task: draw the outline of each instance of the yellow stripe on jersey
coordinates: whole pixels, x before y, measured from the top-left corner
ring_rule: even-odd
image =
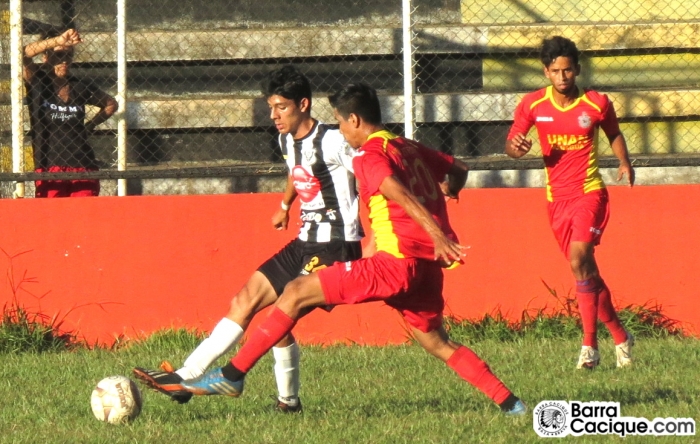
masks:
[[[539,104],[545,101],[550,100],[551,96],[551,87],[547,87],[545,94],[543,97],[533,102],[530,106],[530,111],[534,108]]]
[[[544,170],[545,174],[546,194],[547,199],[549,202],[553,202],[553,195],[548,172],[548,170],[545,166]]]
[[[383,138],[383,150],[386,151],[386,148],[389,140],[392,140],[397,138],[398,136],[395,134],[387,130],[381,130],[376,132],[369,135],[367,139],[367,141],[368,141],[374,138]]]
[[[589,154],[589,158],[588,167],[586,173],[586,177],[583,184],[583,192],[584,194],[604,188],[605,186],[599,171],[598,158],[598,128],[596,127],[593,137],[593,146]]]
[[[392,222],[390,221],[388,203],[386,199],[383,195],[379,194],[370,198],[368,206],[369,208],[369,217],[371,221],[371,227],[374,233],[377,251],[383,251],[388,253],[397,258],[404,258],[404,256],[400,251],[398,238],[394,232]]]
[[[584,94],[582,98],[580,99],[584,101],[599,112],[602,112],[602,109],[596,104],[589,100],[587,96]]]

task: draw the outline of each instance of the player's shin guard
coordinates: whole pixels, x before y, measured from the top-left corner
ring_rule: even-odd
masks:
[[[583,331],[583,346],[588,346],[598,349],[597,338],[598,293],[598,279],[591,278],[586,280],[576,281],[576,293]]]
[[[604,323],[610,332],[615,344],[618,345],[624,342],[628,339],[627,333],[621,323],[613,306],[611,298],[611,294],[607,286],[601,278],[600,283],[598,297],[598,310],[597,314],[599,319]]]
[[[508,388],[491,372],[489,366],[483,361],[472,351],[464,346],[460,346],[447,361],[446,364],[457,373],[460,377],[468,382],[484,393],[496,403],[500,405],[509,398],[512,394]]]
[[[231,363],[235,368],[244,373],[248,372],[262,356],[266,353],[288,333],[289,333],[297,322],[278,308],[274,307],[269,315],[252,334],[236,355],[231,359]]]

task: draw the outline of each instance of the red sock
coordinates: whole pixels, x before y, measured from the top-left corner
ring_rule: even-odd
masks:
[[[290,332],[296,323],[296,320],[291,318],[277,307],[273,307],[271,313],[263,322],[252,334],[236,355],[231,359],[231,363],[234,367],[242,372],[247,373],[263,355],[264,355],[289,332]]]
[[[598,303],[598,280],[593,278],[576,282],[576,294],[583,330],[583,345],[592,347],[598,349],[597,338],[597,325]]]
[[[460,377],[468,382],[484,393],[497,404],[501,404],[512,394],[508,389],[490,370],[487,364],[478,357],[475,353],[465,346],[460,346],[447,361],[446,364],[457,373]]]
[[[598,296],[598,317],[606,326],[610,332],[616,345],[620,344],[627,340],[627,333],[621,323],[613,306],[611,298],[611,293],[605,283],[601,278]]]

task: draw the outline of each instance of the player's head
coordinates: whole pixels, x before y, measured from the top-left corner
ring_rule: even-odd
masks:
[[[353,83],[346,86],[339,91],[329,96],[329,101],[334,111],[334,114],[340,126],[340,130],[346,140],[353,148],[357,148],[365,142],[366,138],[364,133],[361,127],[374,127],[381,126],[382,122],[380,104],[375,90],[371,87],[362,83]]]
[[[57,46],[47,50],[42,55],[42,61],[50,67],[58,77],[64,77],[68,75],[70,66],[73,60],[74,50],[73,46],[62,47],[64,46]],[[44,40],[57,37],[63,33],[56,29],[52,29],[41,34],[39,39]]]
[[[281,134],[295,134],[303,121],[310,119],[311,99],[311,88],[308,79],[294,66],[288,65],[270,72],[267,76],[262,86],[263,93],[270,108],[270,117]]]
[[[569,39],[559,36],[555,36],[548,39],[543,40],[542,46],[540,54],[540,58],[544,66],[544,74],[550,81],[557,92],[565,95],[575,90],[575,79],[580,73],[579,56],[579,52],[574,42]]]

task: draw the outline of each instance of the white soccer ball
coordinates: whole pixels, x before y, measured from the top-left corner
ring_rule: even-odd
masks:
[[[98,382],[91,395],[91,404],[92,412],[98,420],[113,424],[125,423],[134,420],[140,413],[142,405],[142,399],[140,391],[134,382],[128,378],[123,376],[109,376]]]

